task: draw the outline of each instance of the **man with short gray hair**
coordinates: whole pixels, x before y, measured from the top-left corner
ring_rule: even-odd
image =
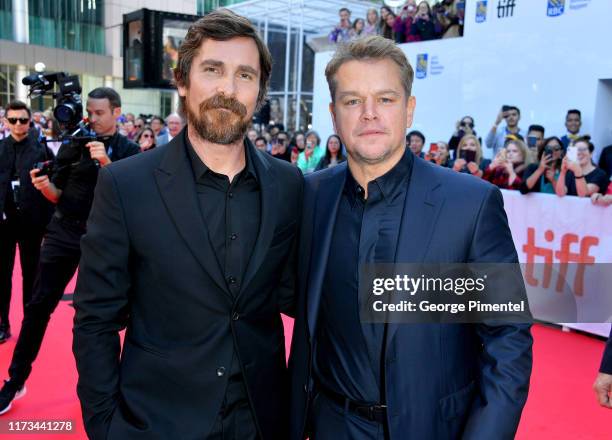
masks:
[[[184,122],[182,117],[177,113],[172,113],[167,116],[165,121],[167,126],[167,130],[156,138],[156,146],[158,147],[164,145],[168,143],[175,137],[180,133],[184,126]]]

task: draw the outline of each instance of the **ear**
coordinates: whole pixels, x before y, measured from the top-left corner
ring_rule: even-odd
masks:
[[[416,105],[416,98],[413,96],[409,96],[407,102],[406,106],[407,116],[406,123],[406,127],[409,128],[412,126],[414,113]]]
[[[121,116],[121,107],[117,107],[112,110],[113,117],[116,119],[120,116]]]
[[[336,113],[335,106],[334,102],[330,102],[329,107],[330,114],[331,114],[334,131],[336,133],[338,133],[336,121]]]

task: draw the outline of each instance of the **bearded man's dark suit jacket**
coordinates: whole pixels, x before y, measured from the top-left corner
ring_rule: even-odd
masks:
[[[491,326],[460,324],[391,324],[387,328],[384,368],[388,426],[391,440],[416,439],[510,439],[514,437],[527,396],[532,363],[532,340],[529,324]],[[408,183],[395,260],[404,263],[519,262],[503,207],[503,199],[499,190],[485,181],[435,165],[413,156],[414,162]],[[308,432],[309,407],[316,392],[312,371],[312,357],[323,282],[327,264],[343,264],[327,261],[335,218],[348,169],[346,162],[330,169],[307,176],[305,181],[303,214],[298,269],[298,305],[289,365],[292,383],[291,440],[303,439]]]
[[[294,295],[291,267],[294,259],[304,179],[298,169],[257,150],[246,140],[261,189],[261,219],[259,233],[238,296],[232,296],[217,260],[198,203],[194,177],[182,133],[166,145],[101,169],[87,233],[82,240],[82,257],[74,302],[76,310],[73,347],[79,374],[77,391],[81,402],[86,431],[91,439],[204,439],[211,430],[224,398],[229,374],[221,374],[219,368],[229,369],[235,347],[260,437],[264,439],[287,439],[288,403],[288,379],[281,312],[292,314]],[[120,359],[120,340],[117,332],[127,327]]]

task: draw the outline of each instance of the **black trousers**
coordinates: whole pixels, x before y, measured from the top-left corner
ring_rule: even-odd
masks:
[[[31,373],[32,365],[40,349],[45,332],[52,313],[56,308],[64,293],[65,288],[75,274],[80,258],[80,238],[85,232],[84,224],[63,220],[53,217],[47,228],[40,254],[40,261],[34,284],[31,302],[26,303],[22,325],[9,369],[10,378],[18,385],[23,385]]]
[[[37,268],[44,229],[39,226],[32,226],[18,217],[13,219],[0,220],[0,327],[10,327],[9,317],[12,287],[12,280],[17,244],[19,249],[22,277],[23,307],[29,302],[32,296],[32,291]]]
[[[211,432],[205,440],[255,440],[259,439],[253,415],[249,403],[248,397],[244,383],[241,379],[239,369],[238,374],[234,374],[229,379],[223,403]],[[237,363],[235,358],[233,364]]]

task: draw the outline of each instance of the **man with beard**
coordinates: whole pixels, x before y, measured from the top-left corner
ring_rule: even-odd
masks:
[[[77,391],[81,401],[86,431],[91,439],[287,439],[288,388],[281,312],[292,314],[294,300],[292,268],[303,182],[299,170],[256,149],[245,136],[253,114],[265,98],[271,70],[271,55],[250,21],[222,8],[203,17],[191,26],[180,50],[175,76],[187,127],[168,144],[136,159],[102,169],[87,234],[82,241],[82,256],[75,298],[74,352],[79,374]],[[127,327],[121,358],[119,331]]]

